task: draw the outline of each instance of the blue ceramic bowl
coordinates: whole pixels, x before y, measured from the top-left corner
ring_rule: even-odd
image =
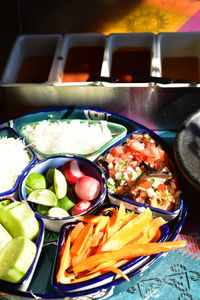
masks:
[[[21,281],[20,279],[19,283],[11,283],[0,279],[0,291],[2,287],[4,289],[13,290],[26,291],[29,285],[34,274],[35,269],[37,265],[40,255],[43,246],[44,236],[44,223],[42,219],[40,217],[36,216],[37,222],[38,220],[40,231],[39,229],[39,234],[35,242],[37,248],[36,249],[36,254],[34,259],[28,271]],[[6,203],[6,201],[10,202],[15,201],[15,198],[11,197],[6,197],[6,196],[2,198],[0,202]]]
[[[122,278],[121,276],[111,273],[113,272],[108,272],[102,275],[95,277],[95,278],[78,283],[64,284],[58,283],[56,280],[56,276],[59,265],[61,250],[64,242],[71,229],[73,229],[77,222],[73,222],[63,225],[60,231],[58,243],[57,251],[55,259],[53,272],[52,279],[52,283],[53,287],[61,291],[72,292],[79,292],[92,289],[99,288],[113,282],[114,280]],[[129,262],[123,265],[120,269],[127,275],[137,269],[141,266],[145,264],[149,260],[150,256],[140,256],[140,257],[133,259]],[[157,242],[162,242],[166,240],[169,232],[169,228],[167,224],[165,224],[160,227],[161,235]],[[107,208],[109,208],[108,204]],[[102,209],[105,207],[105,205]]]
[[[106,195],[106,185],[105,176],[102,170],[94,163],[86,158],[75,156],[68,156],[62,155],[64,156],[54,156],[46,158],[40,161],[35,163],[26,173],[22,178],[19,185],[19,196],[21,200],[25,200],[33,211],[34,207],[27,200],[27,195],[25,186],[26,180],[29,175],[34,172],[38,172],[44,174],[52,167],[59,168],[68,161],[73,159],[77,160],[79,166],[82,171],[87,175],[96,178],[100,183],[100,194],[97,199],[93,201],[93,206],[87,210],[82,213],[78,215],[66,217],[50,217],[46,215],[43,215],[35,211],[35,214],[40,217],[43,218],[46,228],[50,230],[58,233],[60,229],[63,224],[74,221],[80,215],[88,214],[90,213],[94,213],[97,208],[104,202]]]
[[[119,205],[122,200],[124,204],[127,209],[129,209],[134,210],[139,213],[143,211],[148,207],[150,207],[152,211],[154,216],[159,216],[163,218],[167,221],[169,221],[176,217],[180,212],[183,206],[183,201],[180,197],[173,211],[168,211],[157,208],[140,203],[128,198],[120,196],[112,192],[108,189],[108,196],[112,204]],[[158,136],[153,132],[149,130],[139,129],[141,130],[134,131],[127,135],[119,141],[110,147],[104,152],[102,154],[100,158],[101,160],[98,159],[99,164],[104,166],[105,165],[105,161],[104,160],[106,156],[112,148],[118,146],[122,145],[129,139],[130,139],[132,134],[139,134],[146,133],[150,135],[162,148],[168,155],[169,158],[171,162],[171,165],[173,169],[173,176],[176,176],[175,171],[173,166],[172,153],[170,153],[170,149],[169,148],[159,136]],[[106,181],[109,177],[108,171],[105,167],[104,169],[106,177]]]
[[[24,142],[26,146],[26,150],[30,158],[30,163],[23,169],[21,173],[18,177],[14,185],[11,189],[4,192],[0,193],[0,198],[4,196],[11,195],[15,195],[16,192],[18,187],[19,182],[23,175],[27,170],[30,166],[34,164],[36,160],[36,155],[32,148],[28,146],[29,145],[25,142]],[[10,127],[5,127],[0,129],[0,138],[6,137],[9,138],[21,139],[22,140],[21,136],[18,134],[16,130]],[[17,156],[16,159],[17,161]]]

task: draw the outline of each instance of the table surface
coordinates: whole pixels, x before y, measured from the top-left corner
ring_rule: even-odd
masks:
[[[125,282],[115,288],[113,295],[108,298],[111,300],[132,299],[166,299],[166,294],[168,299],[191,299],[200,300],[200,226],[198,204],[200,195],[198,191],[180,175],[180,182],[184,197],[184,201],[189,207],[188,214],[185,222],[180,234],[178,235],[178,239],[186,239],[187,245],[183,250],[173,250],[164,257],[155,262],[150,268],[143,273],[132,278],[130,282]],[[188,31],[200,31],[200,1],[184,0],[180,1],[174,0],[145,0],[143,1],[136,1],[136,5],[129,5],[129,11],[122,16],[114,17],[116,10],[113,10],[113,18],[109,20],[102,31],[106,34],[114,32],[152,32],[157,33],[162,32],[177,31],[181,32]],[[175,132],[165,131],[158,133],[173,147]],[[4,100],[0,94],[0,101],[3,105],[0,112],[0,122],[5,121],[8,117]],[[113,5],[117,8],[119,5],[117,0],[107,0],[107,4]],[[0,299],[15,299],[11,296],[1,294]],[[106,0],[101,0],[103,4]]]

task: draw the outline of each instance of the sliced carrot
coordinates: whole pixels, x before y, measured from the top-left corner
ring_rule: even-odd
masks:
[[[73,283],[71,282],[75,279],[75,275],[73,274],[66,274],[65,272],[65,276],[62,277],[62,280],[58,281],[63,284],[68,284]]]
[[[116,263],[116,261],[112,260],[108,260],[110,261],[107,261],[104,263],[95,267],[95,268],[91,270],[91,273],[95,273],[99,271],[103,271],[102,270],[115,265]]]
[[[108,216],[100,215],[101,216],[87,215],[89,216],[85,215],[87,216],[81,216],[77,219],[80,221],[87,223],[97,224],[102,221],[108,218],[106,217]]]
[[[157,239],[158,239],[160,235],[160,231],[159,228],[166,223],[164,219],[159,217],[158,217],[154,219],[153,219],[149,222],[144,230],[142,235],[134,240],[133,241],[133,242],[142,243],[142,244],[151,242],[153,239],[155,243]]]
[[[158,241],[159,237],[160,239],[161,233],[160,228],[156,233],[154,237],[152,238],[151,242],[155,242]]]
[[[108,239],[109,235],[109,230],[110,226],[109,225],[111,224],[108,223],[105,228],[103,237],[100,244],[98,246],[98,250],[96,250],[100,252],[101,250],[100,246]]]
[[[166,242],[156,243],[157,240],[161,233],[159,228],[166,222],[161,218],[152,219],[152,211],[148,208],[142,213],[138,215],[126,212],[124,205],[121,202],[119,209],[112,208],[113,215],[110,217],[104,215],[100,216],[89,215],[81,217],[81,220],[69,234],[61,249],[60,262],[56,278],[57,281],[66,284],[79,282],[90,279],[110,271],[121,276],[126,280],[129,280],[127,275],[123,273],[119,267],[136,257],[150,255],[168,251],[174,249],[185,246],[185,241]]]
[[[71,258],[70,253],[71,238],[70,235],[69,235],[62,248],[63,250],[62,255],[60,259],[60,262],[58,271],[56,276],[56,280],[59,282],[64,283],[65,281],[65,271],[70,265]]]
[[[71,248],[71,255],[79,255],[85,246],[85,245],[87,242],[88,237],[92,234],[93,226],[93,224],[89,223],[83,228],[74,242]]]
[[[184,247],[187,243],[183,240],[179,241],[169,242],[156,243],[140,244],[137,244],[137,243],[126,246],[118,250],[112,251],[108,251],[106,252],[93,255],[87,258],[82,262],[74,267],[74,273],[76,274],[83,271],[87,270],[91,270],[98,265],[99,265],[106,262],[107,261],[112,260],[127,259],[136,257],[141,256],[147,256],[164,252],[175,249],[180,247]]]
[[[109,261],[103,264],[99,265],[94,269],[91,271],[95,273],[95,272],[100,271],[103,273],[109,272],[110,271],[117,274],[122,276],[125,280],[130,281],[128,277],[119,269],[118,268],[125,263],[129,261],[128,260],[124,260],[117,262],[116,262],[112,260],[110,261]]]
[[[94,235],[99,233],[99,232],[104,230],[109,221],[109,217],[104,217],[104,218],[100,220],[96,226],[94,231]]]
[[[102,251],[109,251],[119,249],[130,242],[132,240],[142,231],[143,231],[146,226],[150,221],[152,217],[152,213],[150,209],[148,207],[147,209],[135,218],[133,219],[118,231],[102,245],[101,250]]]
[[[101,275],[103,273],[99,271],[100,272],[93,273],[88,275],[84,275],[84,276],[80,274],[78,278],[77,278],[74,276],[70,283],[77,283],[87,280],[89,280],[96,277]]]
[[[111,222],[110,225],[108,229],[108,237],[110,237],[120,230],[123,226],[127,224],[128,222],[134,218],[135,218],[135,215],[130,213],[126,213],[125,210],[125,208],[122,202],[121,201],[120,207],[118,212],[116,212],[115,219],[115,221],[113,217],[113,221],[111,225]]]
[[[84,223],[80,222],[70,231],[71,242],[74,243],[74,242],[80,233],[83,228],[85,227]]]
[[[86,240],[85,239],[85,243],[84,247],[80,253],[76,255],[77,254],[73,255],[72,260],[72,266],[74,266],[84,260],[85,260],[85,258],[89,256],[91,252],[91,246],[93,238],[94,237],[90,234]]]
[[[117,268],[113,266],[109,267],[101,270],[103,271],[101,272],[109,272],[109,271],[118,274],[116,275],[121,275],[126,281],[130,281],[128,277],[122,270]]]
[[[123,203],[124,202],[120,202],[119,210],[118,211],[116,220],[115,225],[117,225],[117,224],[122,222],[123,221],[126,214],[125,207]]]
[[[121,259],[123,260],[119,260],[114,266],[118,268],[126,263],[130,261],[130,259]]]
[[[112,215],[109,219],[109,227],[115,226],[114,225],[115,223],[117,218],[118,210],[114,208],[112,209],[108,209],[112,211]]]
[[[91,248],[92,247],[97,247],[100,243],[100,242],[102,239],[104,235],[104,233],[100,231],[98,232],[96,234],[96,231],[92,238]]]
[[[159,217],[156,218],[151,221],[151,225],[148,234],[147,232],[148,240],[145,242],[156,242],[160,236],[161,232],[160,231],[160,227],[166,223],[166,222],[163,218]]]

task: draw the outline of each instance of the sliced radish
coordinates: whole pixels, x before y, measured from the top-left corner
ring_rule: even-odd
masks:
[[[78,164],[76,160],[74,159],[71,160],[66,162],[61,168],[61,170],[64,175],[66,179],[68,184],[71,185],[75,185],[76,181],[81,177],[85,175],[80,169]]]
[[[89,209],[92,205],[92,203],[86,200],[83,200],[81,201],[72,208],[71,213],[72,215],[76,215],[81,213]]]
[[[75,185],[75,192],[78,198],[82,200],[86,200],[90,201],[93,200],[99,195],[100,191],[100,184],[98,180],[92,177],[88,176],[83,176],[78,179]]]

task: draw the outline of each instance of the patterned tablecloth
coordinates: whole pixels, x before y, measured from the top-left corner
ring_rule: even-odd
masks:
[[[152,32],[156,34],[160,32],[173,32],[180,31],[178,32],[199,31],[200,29],[200,1],[194,0],[154,0],[132,1],[126,1],[126,5],[122,4],[122,1],[114,0],[108,0],[107,3],[113,4],[113,16],[111,12],[110,22],[106,22],[106,24],[103,30],[105,34],[117,32]],[[106,2],[106,0],[102,0],[99,2]]]

